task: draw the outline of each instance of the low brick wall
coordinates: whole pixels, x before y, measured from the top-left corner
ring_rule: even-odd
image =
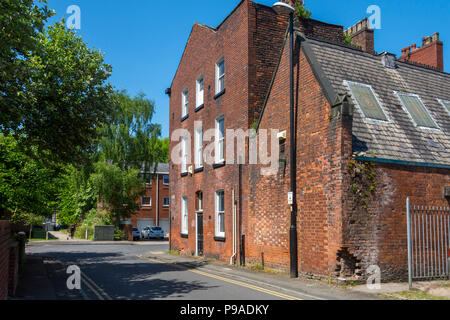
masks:
[[[18,282],[19,268],[19,247],[17,242],[12,242],[10,245],[9,263],[8,280],[8,295],[13,297],[15,294]]]
[[[9,268],[10,246],[10,225],[9,221],[0,221],[0,300],[6,300],[8,295],[8,278]]]

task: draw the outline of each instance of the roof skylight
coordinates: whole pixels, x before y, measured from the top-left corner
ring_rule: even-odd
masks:
[[[415,94],[405,93],[396,92],[396,93],[400,100],[403,106],[407,111],[417,126],[425,128],[439,129],[439,127],[432,117],[428,110],[421,100],[419,96]]]
[[[446,108],[449,113],[450,113],[450,101],[440,100],[439,98],[439,100],[444,107]]]
[[[371,86],[369,85],[347,81],[345,81],[349,88],[351,92],[353,97],[358,105],[362,111],[364,116],[369,119],[381,121],[389,121],[387,117]]]

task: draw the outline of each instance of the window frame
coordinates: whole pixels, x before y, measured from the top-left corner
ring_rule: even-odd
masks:
[[[437,99],[438,101],[444,108],[448,113],[450,115],[450,100],[441,99]],[[448,104],[449,106],[449,108],[447,108],[446,104]]]
[[[224,91],[225,89],[225,82],[226,68],[225,57],[222,57],[218,59],[215,65],[215,93],[216,95]],[[223,62],[223,73],[221,76],[220,71],[220,66]],[[223,79],[223,87],[220,87],[221,79]]]
[[[184,174],[188,172],[188,165],[187,161],[188,155],[188,138],[183,136],[182,139],[182,146],[181,155],[182,159],[181,164],[181,173]]]
[[[215,195],[215,236],[219,238],[225,238],[225,193],[223,189],[218,189],[220,190],[216,190]],[[222,195],[223,199],[223,210],[219,210],[220,202],[220,195]],[[223,219],[221,220],[220,220],[220,215],[223,215]],[[223,225],[219,223],[222,221]],[[220,230],[222,229],[223,231]]]
[[[429,110],[422,100],[420,96],[418,94],[403,92],[398,91],[394,91],[394,93],[397,97],[403,110],[405,111],[413,123],[416,128],[418,128],[428,130],[440,131],[440,127],[437,123],[436,121],[431,114]],[[425,111],[428,115],[436,127],[436,128],[431,127],[427,127],[419,125],[412,116],[408,109],[401,98],[401,94],[402,95],[413,97],[416,97],[418,100],[422,105]]]
[[[181,199],[181,224],[180,222],[181,230],[181,234],[186,235],[188,235],[188,200],[187,196],[183,196]]]
[[[202,73],[197,79],[196,82],[196,108],[198,108],[204,105],[204,77]],[[203,85],[203,87],[201,90],[200,87],[200,81]]]
[[[214,155],[216,164],[220,164],[225,162],[225,119],[224,115],[219,115],[215,120],[215,147],[214,149],[215,153]],[[220,137],[220,123],[223,122],[223,135],[224,136]],[[221,158],[219,157],[220,153],[220,146],[222,151],[222,156]]]
[[[163,197],[163,201],[162,200],[163,206],[164,207],[170,207],[170,197]],[[164,200],[167,199],[167,203],[166,205]]]
[[[141,207],[152,207],[152,197],[150,196],[142,196],[141,199]],[[146,198],[150,199],[149,204],[144,204],[144,198]]]
[[[181,118],[183,119],[187,117],[189,113],[189,90],[188,88],[184,88],[182,92],[182,107]]]
[[[195,152],[194,158],[195,164],[195,169],[199,169],[203,168],[204,164],[203,157],[203,148],[204,140],[203,125],[201,124],[195,128],[194,138],[195,140],[195,146],[194,144]]]
[[[370,122],[382,123],[386,124],[387,123],[391,123],[390,117],[388,115],[382,104],[375,91],[371,85],[359,82],[344,80],[344,83],[350,92],[353,99],[355,103],[358,107],[361,112],[363,119]],[[379,119],[375,119],[367,116],[365,113],[351,87],[351,84],[355,85],[359,85],[368,88],[371,92],[379,106],[383,114],[386,118],[386,120]]]
[[[163,186],[164,185],[168,186],[170,183],[170,179],[169,175],[163,175],[163,180],[162,178],[163,182]],[[166,184],[165,179],[166,177],[168,180],[168,181]]]

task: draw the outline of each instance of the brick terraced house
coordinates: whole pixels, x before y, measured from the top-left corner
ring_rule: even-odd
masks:
[[[166,163],[158,163],[155,173],[145,173],[143,170],[141,174],[146,182],[146,193],[139,200],[140,209],[129,219],[130,220],[123,222],[132,227],[137,227],[140,231],[147,226],[160,226],[168,236],[170,227],[169,218],[169,209],[170,205],[169,192],[169,165]],[[131,227],[128,231],[130,240],[131,238]]]
[[[403,50],[401,59],[387,52],[379,54],[374,51],[374,33],[369,28],[367,18],[344,31],[343,27],[316,21],[295,18],[294,75],[296,178],[298,272],[306,275],[360,280],[367,278],[367,269],[374,265],[381,269],[383,281],[406,278],[408,272],[407,257],[406,198],[417,204],[449,207],[449,199],[444,196],[443,188],[450,185],[450,74],[443,72],[443,46],[438,34],[424,38],[423,48],[410,47]],[[170,111],[171,155],[175,147],[181,150],[181,164],[170,162],[171,230],[170,247],[189,255],[203,255],[234,263],[260,263],[276,269],[289,270],[290,262],[289,246],[290,206],[287,201],[290,183],[289,143],[290,85],[290,67],[288,27],[288,16],[269,7],[243,0],[216,29],[195,23],[170,90]],[[225,129],[278,129],[280,166],[276,174],[265,176],[260,174],[263,164],[229,164],[224,153]],[[206,164],[199,155],[210,151],[214,151],[214,165]],[[191,139],[176,141],[177,129],[187,129]],[[213,137],[202,136],[209,128],[216,128]],[[353,45],[344,44],[344,33],[352,38]],[[249,143],[247,138],[245,155],[248,159]]]

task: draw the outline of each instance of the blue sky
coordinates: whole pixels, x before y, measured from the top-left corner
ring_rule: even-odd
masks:
[[[165,89],[170,86],[192,27],[194,21],[215,27],[228,15],[240,0],[198,0],[194,1],[184,0],[166,1],[144,0],[48,0],[48,5],[56,11],[56,15],[51,21],[63,18],[69,5],[78,5],[81,10],[81,28],[79,32],[90,46],[102,50],[106,55],[106,61],[113,66],[112,84],[119,89],[126,89],[132,96],[141,90],[156,103],[156,111],[154,121],[162,125],[162,137],[169,136],[169,99],[164,93]],[[450,72],[450,31],[448,19],[450,8],[450,0],[421,1],[417,0],[340,0],[306,0],[306,7],[313,13],[311,18],[348,27],[370,14],[365,13],[370,5],[378,5],[381,10],[381,29],[375,31],[375,50],[379,52],[387,51],[401,55],[401,49],[414,43],[418,46],[422,46],[422,37],[438,31],[444,44],[444,53],[445,71]],[[271,6],[277,0],[260,0],[255,2]]]

